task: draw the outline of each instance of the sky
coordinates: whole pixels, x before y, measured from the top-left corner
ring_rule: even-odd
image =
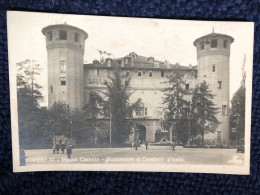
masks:
[[[233,37],[234,41],[231,46],[230,63],[230,99],[239,87],[242,76],[241,68],[246,54],[246,70],[252,71],[253,53],[253,23],[249,22],[220,22],[187,20],[134,18],[118,17],[90,16],[82,15],[56,14],[29,12],[24,12],[8,11],[7,16],[8,46],[10,72],[16,63],[23,61],[26,59],[36,60],[43,68],[41,78],[39,78],[39,83],[44,86],[43,93],[46,100],[43,104],[47,105],[47,55],[45,37],[41,32],[43,28],[49,25],[60,24],[67,24],[78,27],[88,33],[88,37],[85,43],[84,63],[90,63],[95,59],[100,59],[97,49],[111,53],[116,58],[125,56],[132,52],[148,57],[152,56],[157,60],[168,61],[172,63],[178,63],[185,66],[192,65],[197,65],[197,58],[196,49],[193,45],[194,40],[212,32],[213,28],[215,33],[226,34]],[[251,73],[246,77],[251,76]]]

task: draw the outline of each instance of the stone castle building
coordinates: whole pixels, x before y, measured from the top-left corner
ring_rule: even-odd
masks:
[[[147,57],[141,56],[133,52],[121,58],[115,59],[108,58],[103,62],[95,60],[90,64],[83,64],[85,41],[89,36],[86,32],[78,28],[64,24],[47,26],[41,30],[46,38],[46,44],[48,56],[48,104],[49,108],[56,102],[62,102],[68,106],[72,110],[81,109],[89,100],[89,95],[92,90],[106,90],[103,84],[107,77],[112,75],[113,68],[116,66],[121,66],[121,74],[132,77],[130,84],[126,81],[122,84],[129,85],[129,89],[135,91],[131,97],[131,101],[142,98],[142,107],[139,113],[134,115],[139,139],[143,141],[158,141],[156,133],[167,134],[163,126],[163,93],[161,90],[169,85],[164,83],[169,75],[177,69],[184,70],[185,89],[190,89],[194,88],[196,84],[201,83],[204,79],[209,85],[210,89],[215,95],[214,103],[221,109],[217,117],[221,123],[215,133],[205,135],[205,140],[209,140],[216,143],[229,144],[229,65],[230,47],[234,39],[230,36],[213,32],[197,39],[193,43],[197,50],[197,54],[198,66],[182,66],[178,64],[173,64],[156,60],[154,57]]]

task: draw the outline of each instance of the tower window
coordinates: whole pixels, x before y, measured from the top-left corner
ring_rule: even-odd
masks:
[[[213,64],[212,68],[212,72],[215,72],[216,68],[214,64]]]
[[[189,84],[185,84],[185,89],[189,89]]]
[[[152,77],[152,72],[149,72],[149,77]]]
[[[129,72],[127,70],[126,75],[127,76],[129,76]]]
[[[47,33],[47,41],[52,41],[52,32],[50,31],[48,32]]]
[[[204,42],[200,42],[200,50],[203,50],[204,48]]]
[[[164,77],[165,73],[164,75],[164,71],[161,71],[161,77]]]
[[[218,81],[218,89],[221,89],[222,87],[222,81]]]
[[[66,61],[60,61],[60,71],[62,72],[66,72]]]
[[[64,30],[60,30],[59,33],[60,40],[67,40],[67,32]]]
[[[75,33],[75,37],[74,38],[75,42],[80,42],[80,34],[79,33]]]
[[[66,85],[66,77],[62,77],[60,78],[61,84],[62,85]]]
[[[228,41],[226,40],[224,40],[223,45],[224,48],[227,48]]]
[[[142,75],[142,73],[140,72],[138,72],[138,77],[141,77]]]
[[[50,89],[51,93],[53,93],[53,86],[51,84]]]
[[[211,42],[211,48],[217,48],[217,39],[213,39]]]
[[[227,105],[222,105],[222,115],[227,115]]]

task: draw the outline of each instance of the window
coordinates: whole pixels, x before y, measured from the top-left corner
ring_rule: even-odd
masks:
[[[215,67],[214,63],[212,67],[212,72],[215,72],[216,67]]]
[[[144,115],[147,116],[147,107],[145,107],[144,110]]]
[[[161,71],[161,77],[164,77],[165,73],[164,75],[164,71]]]
[[[53,93],[53,86],[51,84],[50,89],[51,93]]]
[[[80,34],[79,33],[75,33],[75,37],[74,38],[75,42],[80,42]]]
[[[222,115],[227,115],[227,105],[222,105]]]
[[[138,77],[141,77],[142,75],[142,73],[140,72],[138,72]]]
[[[227,48],[228,41],[226,40],[224,40],[223,45],[224,48]]]
[[[59,33],[60,40],[67,40],[67,32],[64,30],[60,30]]]
[[[62,72],[66,72],[66,61],[60,61],[60,71]]]
[[[204,75],[204,77],[207,77],[207,75]]]
[[[50,31],[48,32],[47,33],[47,41],[52,41],[52,32]]]
[[[218,81],[218,89],[221,89],[222,87],[222,81]]]
[[[217,39],[213,39],[211,42],[211,48],[217,48]]]
[[[66,85],[66,77],[62,77],[60,78],[61,84],[62,85]]]
[[[149,72],[149,77],[152,77],[152,72]]]
[[[204,48],[204,42],[200,42],[200,50],[203,50]]]
[[[189,89],[189,84],[185,84],[185,89]]]
[[[99,76],[99,69],[97,69],[96,76]]]
[[[219,144],[221,141],[221,131],[218,131],[217,134],[217,140]]]
[[[129,63],[129,59],[127,58],[125,58],[124,62],[125,60],[125,64],[128,64]]]
[[[129,72],[127,70],[126,75],[127,76],[129,76]]]
[[[128,86],[129,85],[129,81],[127,80],[125,80],[125,86]]]

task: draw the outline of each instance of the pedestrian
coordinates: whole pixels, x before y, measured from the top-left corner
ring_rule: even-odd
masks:
[[[137,146],[137,142],[135,142],[135,150],[138,150]]]
[[[64,142],[63,144],[62,142],[61,147],[62,154],[64,154],[65,146]]]
[[[132,148],[134,148],[134,142],[132,142],[131,146],[132,144]]]
[[[53,155],[55,153],[56,147],[56,143],[54,141],[53,146]]]
[[[146,150],[148,150],[148,142],[146,140],[145,147],[146,145]]]
[[[69,145],[67,148],[67,154],[69,160],[71,158],[72,150],[72,145]]]
[[[60,145],[58,144],[56,144],[56,148],[55,146],[57,153],[58,154],[60,147]]]
[[[175,145],[173,141],[172,146],[171,148],[173,152],[174,150],[175,152]]]

